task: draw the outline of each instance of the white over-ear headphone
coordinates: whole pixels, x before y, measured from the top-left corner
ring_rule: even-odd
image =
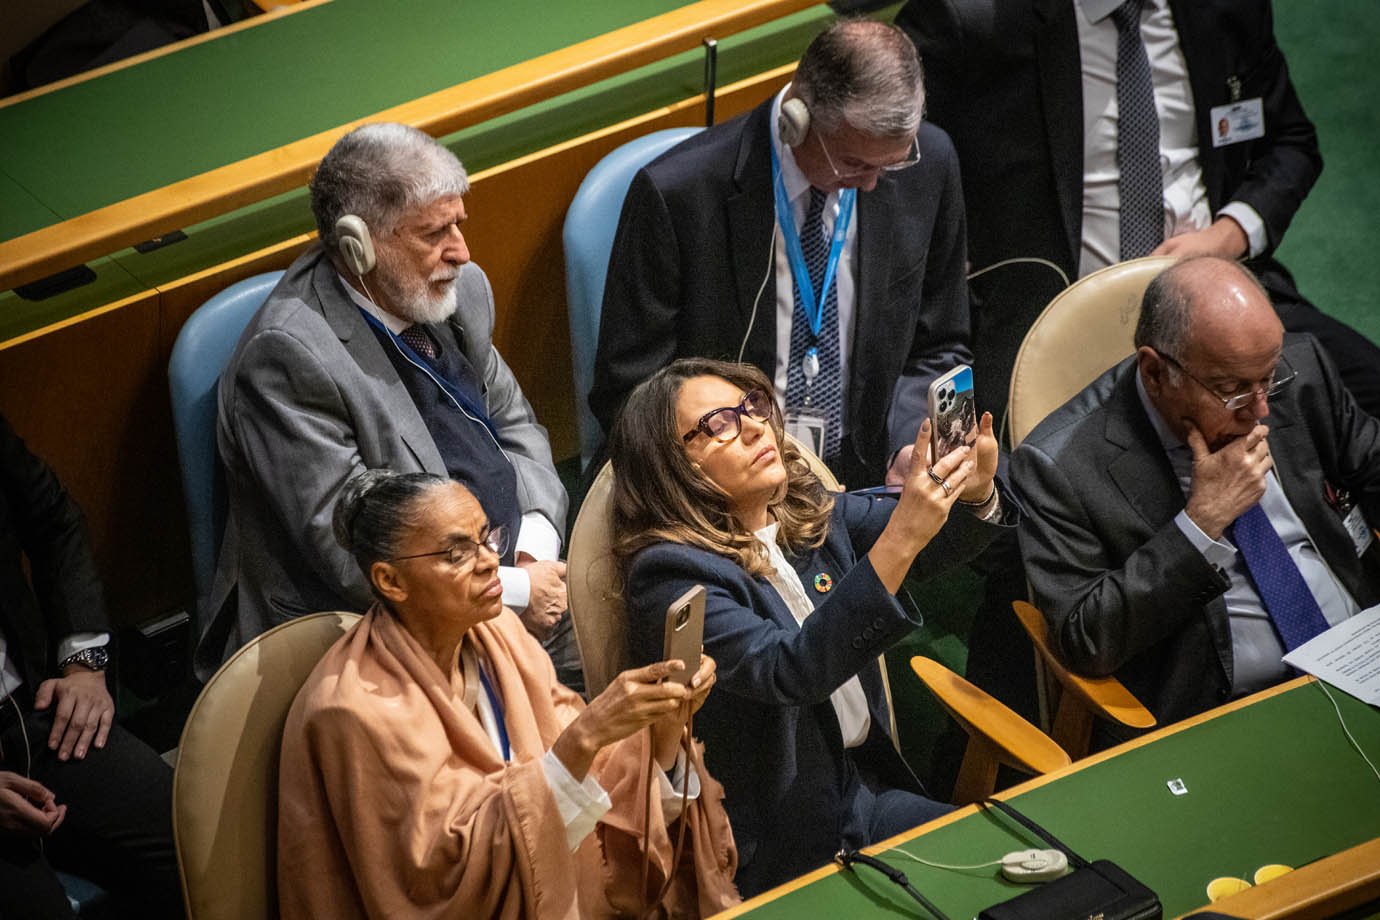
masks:
[[[798,98],[784,100],[781,106],[778,119],[778,134],[783,145],[794,148],[803,143],[809,130],[811,119],[809,108],[805,102]]]
[[[369,228],[362,218],[352,214],[348,214],[339,218],[335,225],[338,250],[345,263],[356,275],[361,277],[373,270],[376,264],[376,259]]]

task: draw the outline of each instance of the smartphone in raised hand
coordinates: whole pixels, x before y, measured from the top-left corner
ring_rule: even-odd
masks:
[[[703,637],[705,598],[705,588],[701,585],[695,585],[669,605],[666,616],[663,660],[679,659],[684,662],[686,670],[667,678],[687,686],[699,669]]]
[[[928,401],[931,424],[931,465],[962,445],[972,446],[976,441],[979,429],[972,370],[968,365],[959,365],[932,382],[928,391]]]

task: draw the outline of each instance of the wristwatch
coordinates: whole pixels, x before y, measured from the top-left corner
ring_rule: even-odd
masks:
[[[109,653],[107,648],[103,646],[84,648],[61,661],[58,670],[63,671],[70,665],[75,664],[80,665],[90,671],[102,672],[107,669],[109,662]]]

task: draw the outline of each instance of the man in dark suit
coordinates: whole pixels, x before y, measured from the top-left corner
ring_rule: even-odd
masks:
[[[1350,328],[1321,312],[1299,294],[1290,274],[1272,255],[1322,167],[1316,134],[1297,98],[1274,34],[1269,0],[1135,0],[1135,8],[1121,13],[1118,0],[910,0],[896,19],[919,47],[927,71],[928,117],[949,132],[959,153],[969,217],[971,261],[976,271],[1019,256],[1047,260],[1072,279],[1125,258],[1149,254],[1207,254],[1244,260],[1269,292],[1286,329],[1316,335],[1363,408],[1380,415],[1380,349]],[[1061,285],[1057,274],[1042,266],[1023,264],[999,268],[974,283],[977,391],[1004,401],[1014,357],[1030,324]],[[1118,21],[1129,12],[1127,39],[1138,38],[1148,57],[1149,155],[1159,152],[1159,170],[1151,165],[1150,222],[1160,233],[1129,252],[1119,249],[1119,235],[1131,197],[1119,195],[1120,168],[1119,131],[1136,119],[1120,119],[1120,106],[1135,83],[1120,69]]]
[[[1147,289],[1136,334],[1137,352],[1043,421],[1013,453],[1013,482],[1025,501],[1019,540],[1034,594],[1046,617],[1056,651],[1075,671],[1092,676],[1115,674],[1165,724],[1286,678],[1282,655],[1318,632],[1380,601],[1380,554],[1370,529],[1380,522],[1380,422],[1360,409],[1313,337],[1285,333],[1262,288],[1237,262],[1199,256],[1166,269]]]
[[[945,133],[921,120],[924,98],[920,66],[910,41],[892,26],[856,19],[837,24],[816,38],[803,56],[792,85],[748,114],[703,132],[654,161],[635,176],[625,202],[610,261],[590,405],[606,432],[631,388],[676,357],[699,356],[745,361],[759,367],[776,383],[778,394],[803,431],[820,431],[818,442],[806,438],[848,485],[878,484],[896,456],[895,473],[904,468],[926,404],[928,383],[953,365],[969,362],[963,206],[956,157]],[[808,416],[824,420],[812,429]]]
[[[171,826],[171,771],[155,752],[113,723],[114,705],[105,682],[110,626],[82,515],[49,467],[31,453],[5,419],[0,418],[0,917],[74,917],[53,866],[91,878],[127,900],[119,905],[142,917],[181,916],[182,908]]]

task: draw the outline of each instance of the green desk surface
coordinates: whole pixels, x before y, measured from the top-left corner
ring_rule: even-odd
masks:
[[[1205,884],[1218,875],[1250,878],[1256,868],[1275,862],[1297,867],[1380,835],[1380,780],[1347,741],[1333,707],[1318,685],[1308,684],[1285,691],[1088,766],[1016,795],[1010,802],[1086,859],[1111,858],[1158,894],[1168,917],[1206,904]],[[862,867],[857,874],[837,872],[790,890],[749,912],[753,918],[920,916],[920,906],[876,872]],[[955,866],[988,862],[1011,850],[1044,846],[1004,818],[972,812],[956,821],[889,841],[926,860]],[[952,871],[923,866],[891,850],[881,856],[907,873],[913,885],[952,918],[969,918],[1028,889],[999,879],[995,869]],[[1380,763],[1380,711],[1333,689],[1332,693],[1355,739],[1373,762]],[[1167,780],[1182,778],[1189,792],[1177,797],[1168,790]]]
[[[380,110],[495,69],[685,5],[689,0],[613,0],[596,6],[523,2],[462,5],[475,20],[469,32],[460,29],[454,2],[424,26],[443,4],[433,0],[387,5],[388,17],[378,16],[378,0],[333,0],[329,3],[160,57],[0,109],[0,239],[8,239]],[[185,229],[189,239],[144,255],[129,248],[112,254],[118,278],[97,271],[98,281],[35,304],[0,292],[0,343],[127,295],[130,287],[153,288],[313,229],[305,189],[299,189]],[[687,52],[444,137],[473,173],[696,95],[703,90],[703,55]],[[719,81],[722,86],[793,61],[833,14],[823,4],[719,41]],[[372,37],[375,45],[367,65],[351,64],[350,49]],[[364,94],[350,91],[350,74],[371,88]],[[437,44],[453,49],[438,58]]]

